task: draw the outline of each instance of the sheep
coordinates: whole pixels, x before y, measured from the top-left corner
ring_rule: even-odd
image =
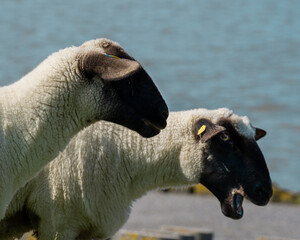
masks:
[[[104,120],[123,125],[136,131],[144,137],[151,137],[159,133],[166,125],[166,119],[168,115],[168,109],[165,102],[151,79],[139,63],[129,56],[119,44],[108,39],[103,38],[89,41],[78,47],[72,47],[61,50],[51,55],[31,72],[12,85],[0,88],[0,219],[4,217],[5,209],[16,191],[35,175],[44,166],[61,152],[72,137],[83,128],[99,120]]]
[[[243,216],[242,200],[246,197],[259,206],[267,204],[272,194],[272,185],[269,173],[263,156],[256,142],[260,138],[264,136],[266,132],[261,129],[252,127],[247,117],[241,117],[235,114],[230,109],[222,108],[215,110],[199,109],[170,113],[167,126],[159,135],[149,139],[142,138],[134,132],[122,127],[106,122],[98,122],[82,131],[72,139],[64,151],[23,188],[18,191],[10,205],[4,220],[0,222],[0,239],[11,239],[22,236],[24,232],[34,229],[40,238],[44,240],[53,240],[57,234],[59,240],[89,239],[94,238],[107,239],[117,232],[128,219],[133,201],[141,197],[149,190],[160,188],[190,186],[199,183],[204,184],[220,201],[223,214],[236,220]]]

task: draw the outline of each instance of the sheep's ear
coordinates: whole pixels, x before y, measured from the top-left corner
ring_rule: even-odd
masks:
[[[260,139],[266,135],[268,133],[264,130],[259,128],[255,128],[255,139],[256,141]]]
[[[127,59],[122,59],[111,55],[107,55],[99,53],[89,53],[79,58],[79,69],[86,77],[91,78],[97,75],[104,80],[111,81],[120,80],[128,77],[138,71],[141,67],[139,63],[135,61]]]
[[[210,120],[206,119],[200,119],[195,122],[193,131],[197,140],[198,138],[202,144],[206,142],[214,136],[221,132],[225,130],[226,129],[222,126],[212,123]]]

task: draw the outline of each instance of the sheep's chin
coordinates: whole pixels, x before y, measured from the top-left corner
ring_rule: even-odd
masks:
[[[243,209],[242,205],[244,197],[245,196],[243,191],[240,189],[233,189],[232,191],[225,200],[221,202],[221,206],[222,212],[224,215],[233,219],[241,219],[243,216]]]

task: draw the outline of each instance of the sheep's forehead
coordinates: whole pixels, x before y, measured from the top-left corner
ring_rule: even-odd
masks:
[[[251,139],[254,138],[255,133],[255,129],[252,126],[248,117],[246,116],[238,116],[233,114],[231,117],[231,121],[236,130],[242,135],[246,137]]]
[[[248,138],[253,138],[255,134],[255,130],[252,126],[248,117],[246,116],[239,116],[235,114],[230,110],[226,108],[221,108],[219,109],[211,111],[212,121],[215,122],[215,123],[222,119],[226,119],[230,120],[234,128],[242,135]]]
[[[235,129],[242,135],[248,138],[253,138],[255,134],[255,130],[252,126],[248,117],[246,116],[239,116],[233,113],[232,110],[225,108],[221,108],[213,110],[203,109],[197,109],[193,110],[195,114],[196,115],[194,115],[197,120],[200,116],[203,117],[210,119],[213,123],[218,123],[220,120],[225,119],[229,119]]]
[[[99,49],[102,53],[106,53],[106,49],[108,48],[112,48],[112,47],[119,50],[120,51],[124,51],[124,50],[119,43],[116,42],[106,38],[98,38],[100,39],[91,40],[84,43],[79,47],[84,48],[89,48],[94,50],[95,48]]]

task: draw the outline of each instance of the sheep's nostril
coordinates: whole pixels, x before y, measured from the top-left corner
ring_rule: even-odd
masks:
[[[162,117],[163,116],[166,121],[169,115],[169,112],[167,111],[163,111],[162,113]]]
[[[259,197],[263,198],[268,195],[266,193],[263,189],[259,188],[261,189],[257,189],[257,193],[259,196]]]
[[[265,205],[269,200],[272,195],[272,190],[269,190],[260,185],[257,185],[255,189],[255,191],[259,198],[262,205]]]

